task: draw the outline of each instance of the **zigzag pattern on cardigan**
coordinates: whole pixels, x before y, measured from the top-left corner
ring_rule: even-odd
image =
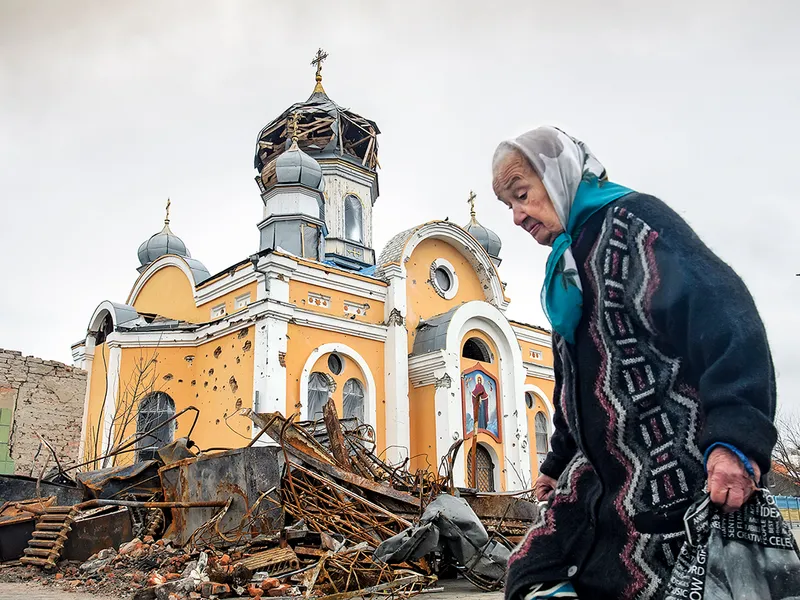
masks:
[[[702,464],[702,456],[695,442],[699,415],[699,405],[696,394],[687,394],[685,387],[675,385],[681,361],[659,351],[651,341],[656,332],[650,317],[650,301],[660,282],[653,250],[659,234],[624,208],[615,208],[605,220],[599,237],[585,264],[597,297],[594,316],[590,319],[590,332],[600,356],[601,364],[595,383],[595,395],[608,414],[606,449],[625,469],[627,477],[614,498],[614,506],[627,531],[627,542],[621,554],[622,563],[629,569],[630,584],[624,598],[652,598],[668,573],[659,573],[650,567],[654,553],[662,550],[668,563],[675,560],[668,536],[655,536],[638,532],[632,519],[642,512],[662,511],[691,499],[691,492],[687,484],[687,469],[696,475]]]

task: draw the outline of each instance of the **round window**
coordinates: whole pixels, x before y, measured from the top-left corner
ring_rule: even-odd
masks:
[[[448,292],[452,286],[452,281],[449,273],[445,267],[439,267],[435,269],[434,275],[436,284],[443,292]]]
[[[429,283],[437,294],[446,300],[452,300],[456,295],[458,291],[458,277],[452,264],[441,258],[434,260],[430,267],[430,276]]]
[[[526,392],[528,393],[525,393],[525,402],[528,409],[533,409],[534,405],[534,400],[533,396],[530,392]]]
[[[334,353],[329,356],[328,361],[328,368],[334,375],[338,375],[342,373],[343,369],[343,360],[339,355]]]

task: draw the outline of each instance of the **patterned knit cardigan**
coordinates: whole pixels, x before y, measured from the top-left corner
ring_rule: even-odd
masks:
[[[617,200],[591,218],[572,247],[584,291],[583,314],[573,346],[554,334],[556,380],[554,430],[549,454],[540,471],[559,480],[554,499],[543,519],[534,526],[510,558],[506,595],[509,600],[520,600],[534,583],[571,579],[582,599],[657,599],[683,541],[682,516],[704,485],[703,451],[714,442],[730,442],[756,461],[766,474],[777,433],[773,423],[776,400],[774,374],[766,334],[753,301],[741,279],[700,240],[683,219],[657,198],[634,193]]]

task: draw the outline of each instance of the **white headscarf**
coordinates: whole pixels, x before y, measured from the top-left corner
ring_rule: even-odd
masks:
[[[574,342],[574,332],[580,319],[582,307],[582,286],[574,257],[571,250],[572,237],[592,214],[620,197],[630,193],[630,189],[608,182],[605,169],[585,144],[554,127],[545,126],[530,131],[514,139],[502,142],[493,156],[493,172],[508,154],[515,150],[527,159],[542,181],[564,230],[555,240],[548,261],[542,296],[543,308],[554,329],[570,342]]]
[[[500,143],[494,155],[493,171],[511,151],[517,150],[528,160],[534,170],[541,179],[553,204],[562,227],[567,230],[572,205],[580,182],[587,176],[601,181],[606,179],[606,170],[584,143],[551,126],[543,126],[527,132],[512,140],[508,140]]]

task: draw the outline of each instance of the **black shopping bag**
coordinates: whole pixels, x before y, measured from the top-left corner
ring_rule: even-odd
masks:
[[[771,495],[766,490],[758,490],[741,510],[725,515],[712,504],[708,495],[693,505],[686,513],[685,522],[687,537],[674,567],[664,595],[665,600],[800,600],[800,552],[791,531],[784,521]]]

